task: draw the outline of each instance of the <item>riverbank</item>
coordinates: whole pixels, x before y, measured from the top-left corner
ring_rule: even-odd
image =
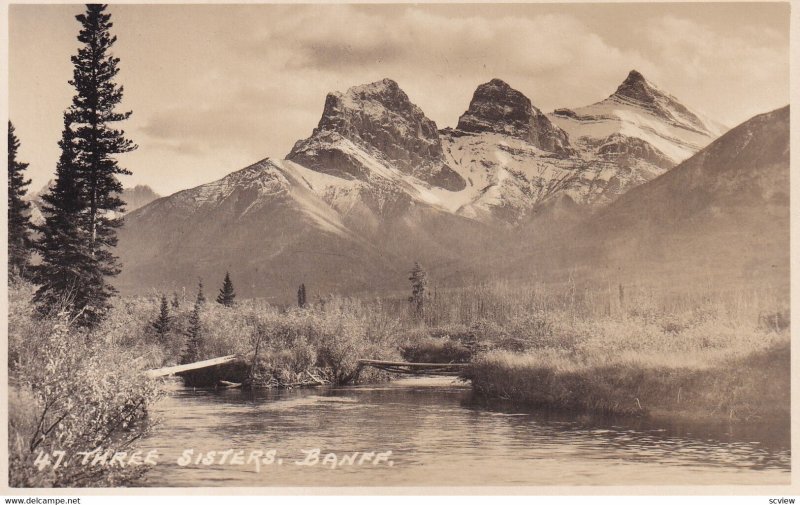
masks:
[[[781,289],[733,286],[715,291],[709,289],[684,292],[620,286],[615,289],[580,289],[575,286],[519,286],[498,284],[440,293],[428,317],[439,324],[418,330],[412,350],[421,357],[438,355],[446,361],[471,362],[467,375],[477,396],[522,405],[597,413],[747,423],[773,419],[788,426],[790,403],[790,345],[788,293]]]
[[[483,397],[500,399],[516,404],[613,415],[646,416],[661,419],[689,419],[694,421],[752,423],[769,421],[788,430],[790,418],[790,345],[788,333],[764,335],[763,347],[750,351],[717,350],[713,355],[698,349],[696,353],[658,355],[650,353],[638,355],[627,352],[600,354],[579,354],[573,351],[490,352],[478,357],[467,373],[475,392]]]

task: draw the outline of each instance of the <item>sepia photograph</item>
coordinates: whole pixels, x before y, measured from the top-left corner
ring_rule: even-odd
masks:
[[[2,496],[45,496],[53,488],[135,494],[151,488],[255,493],[290,487],[296,495],[330,488],[379,495],[452,489],[467,493],[591,494],[596,490],[645,486],[654,496],[671,489],[726,489],[734,495],[792,487],[790,213],[790,17],[790,2],[595,3],[252,3],[148,4],[6,3],[7,85],[7,294],[2,422],[7,435]]]

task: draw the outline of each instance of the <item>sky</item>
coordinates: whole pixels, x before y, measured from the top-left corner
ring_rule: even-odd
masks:
[[[541,110],[588,105],[611,95],[632,68],[691,108],[729,126],[789,103],[789,3],[549,4],[219,5],[110,5],[114,34],[119,38],[112,51],[121,61],[117,81],[125,87],[121,109],[134,111],[122,127],[139,148],[118,158],[134,175],[121,177],[124,187],[147,184],[163,195],[211,181],[267,157],[284,158],[296,141],[308,137],[319,120],[327,93],[391,77],[439,127],[455,126],[478,85],[498,77],[525,94]],[[54,176],[63,113],[75,91],[67,84],[73,73],[69,57],[77,51],[79,24],[73,17],[84,9],[81,5],[28,5],[9,6],[9,113],[21,142],[20,159],[28,163],[34,192]]]

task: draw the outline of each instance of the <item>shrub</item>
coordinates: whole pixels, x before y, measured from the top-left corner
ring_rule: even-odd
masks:
[[[13,393],[9,401],[10,485],[17,487],[48,487],[117,486],[135,483],[148,467],[144,466],[97,465],[82,464],[83,452],[94,451],[127,452],[149,429],[148,405],[159,395],[156,383],[143,375],[134,356],[129,351],[99,339],[97,335],[71,327],[64,315],[41,321],[16,319],[9,329],[10,333],[28,336],[23,346],[14,348],[14,361],[10,372]],[[55,451],[64,451],[65,456],[61,464],[38,468],[36,462],[38,455],[53,455]]]
[[[448,339],[425,338],[408,347],[402,348],[402,356],[406,361],[428,363],[465,363],[470,361],[473,355],[472,351],[459,342]]]

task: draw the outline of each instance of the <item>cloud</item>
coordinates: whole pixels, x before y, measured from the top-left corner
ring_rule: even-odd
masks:
[[[394,78],[440,126],[452,125],[466,107],[476,86],[494,77],[503,78],[530,96],[536,105],[547,110],[566,105],[581,105],[608,95],[634,65],[645,70],[655,67],[635,52],[611,47],[573,16],[549,14],[527,18],[512,17],[448,16],[412,6],[396,7],[390,12],[347,5],[302,7],[269,16],[269,23],[259,24],[252,19],[238,18],[242,25],[219,35],[236,34],[218,42],[227,51],[208,56],[204,67],[194,69],[192,83],[182,90],[181,104],[152,113],[142,131],[158,138],[195,138],[198,145],[252,144],[254,138],[268,137],[276,128],[271,122],[281,123],[273,138],[284,146],[308,134],[319,118],[326,93],[386,77]],[[594,86],[595,82],[608,82],[614,85]]]
[[[788,103],[789,60],[788,47],[780,32],[774,29],[760,30],[740,30],[740,35],[724,36],[698,22],[673,16],[667,16],[648,22],[643,29],[643,35],[653,47],[654,59],[671,72],[670,91],[678,96],[682,93],[690,97],[691,105],[707,110],[718,111],[720,118],[732,126],[756,114],[776,108]]]
[[[135,106],[140,146],[157,145],[159,152],[180,154],[182,163],[225,152],[239,160],[285,156],[295,141],[308,136],[319,120],[326,93],[387,77],[393,78],[439,127],[454,126],[478,85],[498,76],[524,93],[542,110],[587,105],[609,96],[633,67],[690,106],[732,125],[788,100],[788,48],[784,34],[778,29],[764,31],[746,30],[723,34],[695,21],[670,15],[629,23],[629,39],[613,44],[579,16],[556,13],[517,15],[461,15],[457,5],[450,10],[416,5],[359,6],[355,5],[270,5],[207,10],[208,18],[192,17],[197,26],[185,44],[142,60],[160,62],[159,78],[174,85],[153,90],[141,106]],[[130,68],[131,75],[153,77],[143,68]],[[221,166],[213,175],[224,176]]]

